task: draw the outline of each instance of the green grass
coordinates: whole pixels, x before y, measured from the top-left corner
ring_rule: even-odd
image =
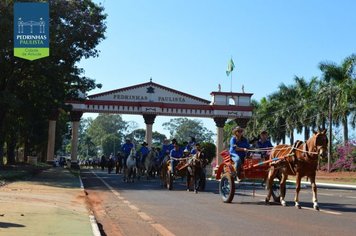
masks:
[[[36,164],[38,165],[21,164],[8,166],[8,165],[0,167],[0,182],[3,183],[16,181],[21,180],[29,179],[43,170],[50,168],[51,166],[47,164],[41,163]]]

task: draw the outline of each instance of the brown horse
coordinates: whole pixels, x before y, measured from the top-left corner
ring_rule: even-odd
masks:
[[[278,145],[272,149],[270,159],[279,158],[280,159],[272,163],[269,172],[267,185],[268,193],[266,199],[266,203],[269,203],[272,192],[272,187],[273,181],[277,173],[281,173],[282,177],[280,184],[281,195],[280,200],[282,205],[286,206],[285,198],[286,190],[286,182],[288,175],[292,175],[296,176],[296,183],[295,206],[299,209],[301,208],[299,204],[299,195],[302,177],[306,176],[310,179],[313,195],[313,206],[315,210],[319,210],[317,198],[317,187],[315,182],[316,172],[318,164],[318,157],[325,158],[327,154],[328,139],[326,135],[326,130],[322,131],[314,132],[313,136],[305,142],[297,141],[293,146],[287,145]]]
[[[199,188],[201,184],[199,184],[203,181],[201,180],[203,172],[203,167],[204,161],[202,158],[203,155],[201,151],[200,151],[190,157],[188,160],[186,173],[187,177],[186,183],[187,191],[190,191],[190,186],[193,185],[193,189],[195,193],[198,193]]]

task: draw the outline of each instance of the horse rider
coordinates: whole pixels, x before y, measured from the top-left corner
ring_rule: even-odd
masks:
[[[267,148],[265,149],[269,148],[273,147],[273,146],[268,138],[268,132],[265,130],[264,130],[260,133],[260,137],[257,143],[257,148]],[[261,157],[266,159],[267,157],[268,159],[267,150],[261,152]]]
[[[192,155],[196,154],[196,153],[201,151],[201,147],[199,143],[195,143],[195,144],[192,148],[190,152]]]
[[[241,166],[243,165],[247,152],[248,148],[250,148],[250,145],[248,140],[243,136],[244,129],[239,126],[237,126],[232,130],[232,134],[233,134],[230,140],[230,147],[229,149],[230,155],[235,164],[235,168],[237,175],[236,177],[238,178],[239,171]]]
[[[200,143],[196,143],[190,153],[192,154],[190,155],[198,154],[200,159],[201,157],[205,163],[207,161],[204,153],[201,147]]]
[[[110,174],[113,169],[115,165],[115,157],[112,152],[110,156],[109,155],[108,166],[108,173]]]
[[[189,150],[186,148],[183,150],[183,158],[187,158],[192,155],[189,154],[191,154]]]
[[[126,139],[125,143],[122,145],[121,150],[123,153],[124,154],[123,163],[124,168],[128,167],[126,165],[126,161],[128,157],[130,154],[131,150],[134,146],[130,139]]]
[[[191,136],[190,139],[190,140],[187,145],[186,148],[190,151],[195,147],[196,141],[195,137]]]
[[[102,170],[104,170],[105,166],[106,166],[107,162],[105,155],[103,155],[101,156],[100,165]]]
[[[139,149],[140,154],[140,158],[139,162],[141,162],[137,164],[139,165],[137,166],[144,165],[145,161],[146,158],[149,153],[148,143],[147,143],[144,141],[141,146],[140,151]]]
[[[172,174],[175,170],[175,164],[179,161],[176,159],[180,159],[182,157],[182,153],[179,146],[177,142],[173,143],[174,147],[170,152],[171,165],[172,169]]]

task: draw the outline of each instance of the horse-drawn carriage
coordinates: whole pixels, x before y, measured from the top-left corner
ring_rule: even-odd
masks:
[[[273,200],[279,202],[284,206],[286,206],[285,196],[286,192],[286,181],[289,175],[296,175],[296,181],[295,206],[300,210],[299,197],[300,186],[302,177],[307,176],[310,180],[313,196],[313,208],[319,210],[317,195],[317,189],[315,181],[318,160],[326,157],[327,153],[328,139],[326,135],[326,130],[320,131],[314,131],[314,133],[306,142],[298,141],[291,145],[278,145],[272,148],[268,160],[262,161],[251,159],[247,159],[241,169],[239,179],[262,179],[266,180],[266,185],[268,192],[265,200],[268,205],[271,195]],[[220,179],[219,190],[221,196],[224,202],[228,203],[233,200],[235,192],[235,183],[236,171],[228,151],[224,151],[220,154],[223,158],[223,161],[220,165],[217,172],[216,179]],[[274,183],[277,178],[279,181],[279,187]]]
[[[173,190],[173,183],[175,179],[182,178],[182,179],[186,177],[186,182],[187,190],[194,190],[194,192],[203,191],[205,188],[206,180],[206,176],[204,168],[205,168],[205,160],[201,159],[199,154],[195,154],[184,158],[175,159],[173,158],[168,160],[168,158],[165,160],[163,162],[161,177],[164,185],[169,190]],[[174,168],[172,168],[173,161],[177,161],[177,164],[173,164]]]
[[[262,180],[264,183],[267,179],[269,167],[268,163],[265,161],[261,161],[261,159],[247,158],[242,166],[238,172],[236,170],[234,166],[233,160],[231,159],[229,151],[227,150],[220,153],[224,161],[220,164],[216,174],[216,179],[220,180],[219,187],[219,192],[222,198],[223,202],[229,203],[233,200],[235,193],[236,186],[235,181],[237,178],[241,180],[247,179],[252,180]],[[275,201],[279,201],[280,194],[279,189],[277,185],[273,185],[272,197]],[[276,176],[276,178],[280,179],[280,176]]]

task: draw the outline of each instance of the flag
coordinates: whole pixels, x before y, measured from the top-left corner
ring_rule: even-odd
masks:
[[[226,71],[226,75],[229,76],[232,71],[234,70],[235,66],[233,60],[232,59],[232,57],[228,63],[228,66]]]

